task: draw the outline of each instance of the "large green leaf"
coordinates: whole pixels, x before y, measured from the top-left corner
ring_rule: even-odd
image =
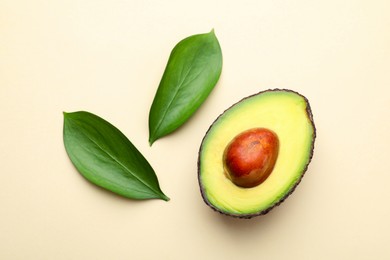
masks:
[[[155,140],[172,132],[185,123],[204,101],[215,86],[220,76],[222,68],[222,55],[220,46],[218,40],[215,35],[214,31],[204,34],[194,35],[184,39],[177,44],[172,51],[151,107],[149,115],[149,143],[152,144]]]
[[[113,125],[101,118],[88,112],[80,111],[82,112],[64,113],[64,124],[63,135],[65,148],[71,160],[77,169],[86,179],[95,184],[106,189],[123,196],[134,199],[151,199],[156,198],[166,200],[170,200],[160,189],[157,177],[153,169],[148,162],[130,141]]]

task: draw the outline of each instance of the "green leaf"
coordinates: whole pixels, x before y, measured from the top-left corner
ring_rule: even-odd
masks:
[[[153,169],[148,162],[137,149],[126,137],[123,133],[110,123],[92,113],[81,111],[82,112],[64,113],[64,124],[63,135],[65,148],[72,162],[80,173],[89,181],[101,187],[128,198],[137,199],[151,199],[156,198],[168,201],[169,199],[160,189],[157,177]]]
[[[193,35],[179,42],[174,48],[171,53],[166,67],[151,107],[149,115],[149,140],[150,146],[156,140],[174,131],[182,125],[189,119],[205,100],[215,86],[220,76],[222,68],[222,52],[218,41],[213,30],[211,32],[204,34]]]

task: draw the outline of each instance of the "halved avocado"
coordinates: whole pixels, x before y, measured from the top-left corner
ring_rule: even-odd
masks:
[[[198,161],[198,178],[203,201],[213,209],[225,215],[242,218],[249,218],[267,213],[286,199],[294,190],[301,180],[307,169],[313,155],[316,132],[311,110],[308,100],[300,94],[292,90],[274,89],[261,92],[243,99],[229,108],[215,120],[207,132],[201,144]],[[263,182],[256,186],[248,188],[236,185],[226,173],[224,168],[224,152],[235,137],[248,130],[257,128],[267,129],[275,133],[279,141],[278,153],[276,161],[270,174]]]

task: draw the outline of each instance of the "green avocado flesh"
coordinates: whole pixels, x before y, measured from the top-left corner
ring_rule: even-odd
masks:
[[[274,89],[276,90],[268,90],[246,98],[235,104],[218,117],[206,134],[202,142],[199,155],[198,166],[199,182],[203,198],[208,205],[221,213],[238,217],[250,217],[267,213],[273,207],[279,204],[292,192],[303,176],[311,159],[313,153],[315,134],[315,129],[309,104],[306,98],[294,91]],[[275,132],[279,139],[279,153],[273,170],[268,178],[261,184],[252,188],[244,188],[237,186],[224,175],[223,158],[224,149],[234,137],[246,130],[258,127],[266,128]]]

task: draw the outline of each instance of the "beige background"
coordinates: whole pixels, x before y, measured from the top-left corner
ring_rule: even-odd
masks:
[[[147,0],[34,0],[0,0],[0,259],[390,259],[390,169],[390,89],[390,0],[273,1]],[[308,97],[311,103],[318,132],[314,157],[306,176],[294,194],[282,205],[265,216],[249,220],[238,220],[222,216],[209,209],[202,201],[197,184],[197,153],[203,135],[215,118],[226,108],[243,97],[270,88],[292,88]],[[147,158],[157,172],[162,189],[172,200],[168,202],[156,200],[139,202],[121,198],[91,185],[78,174],[67,157],[62,142],[62,111],[71,111],[85,110],[98,114],[120,128]],[[150,148],[148,144],[148,112],[171,49],[180,39],[193,34],[209,32],[214,27],[223,51],[224,65],[220,81],[204,105],[188,123],[176,133],[158,141]]]

